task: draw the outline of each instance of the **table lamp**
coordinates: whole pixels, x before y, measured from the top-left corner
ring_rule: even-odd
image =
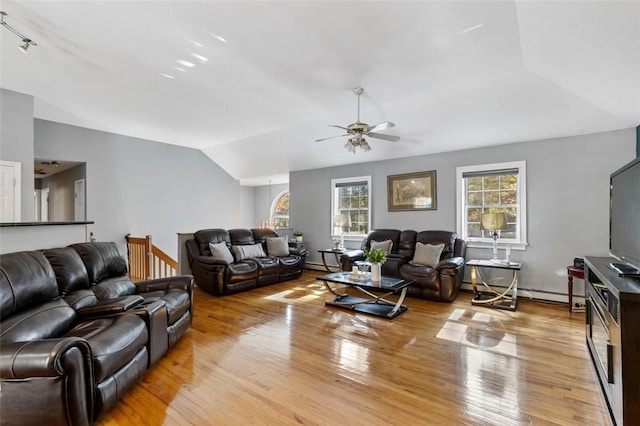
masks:
[[[486,213],[482,214],[481,221],[481,229],[484,230],[493,231],[492,238],[493,236],[493,256],[492,261],[496,262],[498,261],[497,252],[497,247],[498,231],[508,229],[506,220],[506,216],[504,212],[498,213]]]

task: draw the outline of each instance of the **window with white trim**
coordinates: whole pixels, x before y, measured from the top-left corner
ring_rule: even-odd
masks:
[[[371,176],[336,179],[331,180],[331,188],[332,192],[331,201],[331,233],[332,237],[339,237],[342,235],[347,238],[351,237],[355,239],[360,239],[368,233],[371,227]]]
[[[289,222],[289,200],[290,196],[289,191],[284,191],[279,194],[275,198],[272,204],[271,210],[270,221],[274,229],[285,229],[290,227]]]
[[[498,231],[498,243],[507,244],[512,248],[523,249],[527,245],[526,196],[526,161],[513,162],[461,167],[456,168],[457,190],[457,233],[472,247],[485,247],[493,242],[492,237],[492,231],[483,230],[481,226],[481,218],[483,213],[505,213],[507,221],[507,230]]]

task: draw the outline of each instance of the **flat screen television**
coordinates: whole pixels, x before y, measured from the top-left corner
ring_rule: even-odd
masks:
[[[621,276],[640,276],[640,156],[610,175],[610,254],[621,262],[613,262],[608,266]]]

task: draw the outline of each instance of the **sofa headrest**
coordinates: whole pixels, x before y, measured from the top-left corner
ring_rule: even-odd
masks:
[[[391,252],[396,253],[399,243],[399,238],[402,231],[395,229],[377,229],[370,231],[365,240],[363,249],[369,250],[370,246],[370,242],[373,240],[379,242],[387,240],[391,240],[393,244]]]
[[[249,230],[252,232],[255,243],[265,243],[267,238],[273,238],[278,237],[278,235],[273,229],[265,228],[256,228]]]
[[[43,304],[59,297],[59,292],[54,271],[44,255],[38,251],[27,251],[0,255],[0,314],[3,319],[11,315],[35,306]]]
[[[256,242],[253,235],[252,231],[248,229],[231,229],[228,231],[231,239],[231,245],[244,245],[255,244]]]
[[[434,245],[443,243],[445,245],[441,255],[441,259],[445,259],[453,256],[457,235],[455,232],[445,231],[435,231],[431,230],[429,231],[422,231],[417,233],[416,241],[425,244],[430,244]]]
[[[197,243],[199,247],[200,254],[204,256],[211,256],[211,252],[209,247],[209,243],[218,244],[216,243],[225,242],[229,245],[231,244],[231,240],[229,234],[227,230],[223,229],[215,228],[217,229],[208,229],[200,230],[194,233],[194,238]]]
[[[91,242],[89,243],[80,243],[70,245],[80,256],[86,268],[90,284],[92,285],[110,277],[117,277],[127,275],[128,269],[126,259],[120,251],[118,245],[113,242]]]
[[[85,290],[90,288],[90,284],[87,270],[82,260],[77,252],[68,246],[61,248],[49,249],[42,251],[54,270],[60,295],[65,296],[72,292],[80,290]]]

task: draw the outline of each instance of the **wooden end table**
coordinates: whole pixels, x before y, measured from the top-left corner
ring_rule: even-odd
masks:
[[[573,301],[573,278],[584,279],[584,270],[573,266],[567,266],[568,284],[568,293],[569,313],[574,312]]]

